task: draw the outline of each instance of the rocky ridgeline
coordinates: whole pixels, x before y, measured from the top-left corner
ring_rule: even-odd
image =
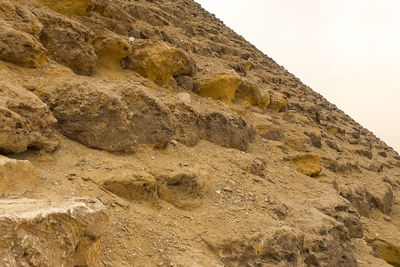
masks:
[[[114,0],[36,0],[20,1],[0,0],[0,154],[0,223],[0,265],[9,266],[356,266],[400,266],[400,156],[391,148],[255,48],[191,0]]]

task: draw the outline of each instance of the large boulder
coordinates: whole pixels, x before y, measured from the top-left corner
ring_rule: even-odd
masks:
[[[0,157],[0,196],[7,195],[12,195],[19,194],[24,192],[28,189],[33,186],[36,181],[36,171],[33,165],[29,161],[23,160],[19,160],[11,159],[1,156]]]
[[[105,207],[96,199],[84,198],[60,202],[53,202],[41,200],[23,199],[0,199],[0,234],[2,242],[0,242],[0,261],[3,266],[99,266],[101,238],[105,231],[108,219],[104,211]]]
[[[252,106],[258,106],[262,108],[266,108],[270,103],[270,95],[266,93],[261,91],[258,87],[258,86],[248,81],[243,81],[243,82],[236,91],[235,93],[235,97],[236,103],[243,105],[247,107]]]
[[[172,204],[176,207],[182,209],[188,209],[196,207],[200,205],[201,201],[200,197],[205,186],[200,180],[198,171],[194,169],[183,168],[178,169],[173,169],[165,170],[155,175],[158,185],[158,194],[160,198]]]
[[[374,214],[372,219],[364,220],[364,225],[365,239],[368,243],[373,249],[373,253],[375,257],[379,258],[385,261],[389,264],[393,266],[400,266],[400,227],[399,229],[397,218],[394,211],[390,216],[379,216],[378,214]]]
[[[205,139],[222,146],[245,150],[254,136],[253,128],[233,112],[207,104],[198,98],[193,100],[188,104],[176,97],[171,96],[134,82],[128,82],[110,83],[106,81],[95,82],[89,79],[83,79],[72,82],[63,82],[50,86],[46,85],[34,91],[50,106],[58,120],[58,124],[62,133],[71,139],[76,140],[90,147],[112,151],[131,151],[139,144],[146,144],[163,145],[174,139],[187,145],[195,145],[200,139]]]
[[[331,217],[344,224],[348,231],[349,237],[354,238],[363,238],[363,230],[361,221],[361,217],[354,207],[352,207],[350,202],[343,198],[339,197],[335,194],[327,194],[317,198],[310,198],[304,201],[309,203],[324,214]]]
[[[209,97],[215,100],[221,101],[227,104],[231,104],[235,99],[235,94],[242,82],[242,80],[240,76],[236,74],[226,73],[221,74],[217,74],[209,78],[206,78],[199,81],[198,90],[198,94],[203,97]]]
[[[317,229],[328,233],[335,232],[335,234],[327,234],[322,238],[315,234],[311,234],[295,228],[285,226],[279,227],[270,226],[265,228],[262,232],[257,232],[252,235],[230,237],[223,235],[219,239],[206,237],[204,239],[210,250],[218,256],[224,264],[224,266],[326,266],[358,266],[354,258],[349,241],[342,226],[336,226],[327,224],[326,229]]]
[[[46,49],[31,35],[25,32],[17,30],[4,21],[0,19],[0,60],[2,60],[20,65],[26,67],[41,67],[47,63],[46,54]]]
[[[122,198],[129,200],[143,202],[152,202],[156,205],[158,201],[157,190],[157,184],[155,178],[151,174],[144,172],[135,172],[133,173],[129,173],[129,175],[112,175],[111,177],[107,177],[101,182],[104,188],[116,195]]]
[[[390,214],[394,201],[394,197],[393,190],[391,185],[387,183],[382,181],[377,180],[375,181],[370,181],[368,185],[363,184],[339,185],[339,192],[344,198],[348,199],[361,215],[366,217],[370,217],[372,209],[376,209],[380,210],[383,214]]]
[[[42,102],[37,96],[23,88],[0,80],[0,122],[1,126],[0,131],[0,152],[5,153],[18,153],[26,151],[28,148],[43,149],[49,151],[53,150],[58,146],[58,141],[54,136],[53,126],[57,121],[53,116],[47,105]]]
[[[75,21],[57,14],[46,13],[42,10],[38,9],[38,16],[44,27],[43,31],[41,32],[40,39],[41,43],[47,48],[49,56],[59,63],[72,69],[76,74],[85,75],[90,75],[94,72],[97,60],[97,57],[93,46],[94,36],[93,32],[88,29],[83,25]]]
[[[116,36],[106,36],[102,37],[99,37],[94,40],[94,46],[98,59],[97,66],[97,70],[101,72],[112,73],[118,72],[122,70],[121,64],[121,60],[123,59],[132,53],[132,48],[130,44],[124,39],[120,37]]]
[[[194,74],[195,62],[182,50],[174,47],[165,43],[152,41],[141,42],[135,41],[133,48],[133,53],[127,59],[125,63],[125,67],[134,71],[160,85],[166,85],[172,77],[177,76]]]
[[[38,39],[43,27],[36,15],[33,13],[31,8],[22,1],[6,0],[1,0],[0,19],[5,21],[16,30],[24,32],[29,34]],[[4,22],[2,21],[2,25]]]
[[[39,2],[51,9],[59,13],[60,13],[68,15],[72,15],[85,16],[93,5],[94,1],[92,0],[38,0],[38,2]]]
[[[321,173],[322,169],[321,170],[320,157],[319,155],[311,154],[306,154],[304,155],[295,156],[292,161],[296,170],[306,175],[311,176],[316,176]]]
[[[274,92],[271,96],[270,102],[268,106],[268,110],[269,108],[272,112],[277,113],[282,112],[287,110],[288,106],[288,101],[282,94]]]

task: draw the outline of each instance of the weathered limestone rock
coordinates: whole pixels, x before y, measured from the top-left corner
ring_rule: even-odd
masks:
[[[372,209],[379,209],[382,213],[389,214],[392,208],[394,199],[392,188],[388,183],[375,181],[375,186],[370,186],[366,187],[361,185],[339,186],[339,191],[341,195],[345,198],[349,200],[362,216],[369,217]]]
[[[101,237],[105,232],[108,219],[104,212],[104,207],[97,199],[84,198],[56,203],[52,203],[48,201],[27,199],[0,199],[0,234],[1,238],[0,247],[0,263],[5,266],[98,266],[101,255],[100,251]]]
[[[182,102],[188,105],[191,103],[191,95],[189,93],[183,92],[182,93],[178,93],[177,96]]]
[[[286,98],[282,95],[277,93],[275,93],[271,95],[271,99],[269,104],[268,107],[271,111],[277,113],[281,112],[286,111],[288,106],[288,102]]]
[[[352,207],[350,202],[343,198],[333,195],[327,194],[321,197],[309,200],[312,206],[318,209],[318,210],[344,224],[348,231],[349,237],[354,238],[363,238],[363,230],[362,225],[361,218],[359,214],[354,207]]]
[[[239,87],[235,93],[235,97],[236,103],[243,105],[247,107],[252,106],[258,106],[262,108],[266,108],[270,103],[270,98],[269,94],[260,91],[260,89],[255,85],[247,81],[244,81]]]
[[[94,46],[98,59],[97,66],[97,70],[101,72],[106,72],[110,73],[117,72],[122,70],[121,64],[121,60],[126,57],[132,53],[132,48],[130,44],[125,40],[121,38],[112,36],[107,36],[109,37],[104,37],[96,38],[94,42]]]
[[[93,0],[38,0],[38,1],[46,6],[51,9],[57,12],[68,15],[74,15],[83,16],[87,15],[87,14],[89,10],[92,6],[94,2]]]
[[[133,173],[128,176],[118,177],[114,176],[102,182],[104,188],[108,190],[118,196],[129,200],[142,201],[151,201],[155,203],[157,202],[157,186],[155,178],[151,175],[143,172],[144,173]]]
[[[33,186],[36,181],[36,171],[33,165],[29,161],[23,160],[15,160],[0,156],[0,197],[6,195],[14,195],[18,194],[23,193],[28,189]]]
[[[380,239],[376,240],[372,243],[373,249],[374,247],[376,257],[377,257],[384,260],[388,263],[394,266],[400,266],[400,247],[395,246],[392,244],[384,240],[378,240]]]
[[[355,266],[356,262],[350,250],[349,241],[344,235],[338,235],[344,229],[331,229],[338,232],[337,240],[327,235],[327,238],[321,239],[314,235],[306,234],[300,230],[288,227],[269,227],[261,233],[257,233],[250,236],[244,236],[233,238],[228,237],[222,240],[217,241],[209,238],[205,238],[205,242],[211,250],[220,257],[225,266],[239,266],[247,264],[251,265],[274,266],[300,266],[304,265],[315,266]]]
[[[269,140],[283,142],[285,138],[285,135],[282,128],[274,123],[271,117],[265,114],[262,114],[254,113],[254,115],[250,117],[246,118],[253,126],[258,134],[263,138],[267,140]]]
[[[59,63],[72,69],[76,74],[85,75],[90,75],[94,72],[97,60],[96,54],[92,44],[94,39],[94,34],[84,26],[77,22],[62,16],[55,14],[49,14],[42,11],[37,11],[40,12],[38,17],[45,27],[41,33],[40,38],[41,43],[47,48],[49,56]]]
[[[392,187],[387,183],[381,183],[379,186],[373,187],[367,189],[367,197],[373,208],[377,208],[383,212],[383,213],[388,214],[390,213],[392,208],[394,199]]]
[[[370,219],[364,220],[364,225],[365,239],[368,243],[373,249],[373,255],[378,258],[382,259],[393,266],[400,266],[400,230],[397,224],[396,215],[396,211],[395,211],[389,215],[383,215],[379,213],[374,212]]]
[[[369,159],[372,159],[373,157],[372,152],[369,150],[361,149],[357,149],[359,150],[354,151],[358,154]]]
[[[31,35],[38,40],[43,27],[39,20],[28,6],[24,5],[24,2],[19,1],[7,0],[1,0],[0,20],[3,21],[0,23],[4,24],[3,20],[7,22],[7,24],[15,29],[15,30],[20,31],[27,33]]]
[[[20,65],[26,67],[41,67],[47,63],[46,54],[46,49],[31,35],[27,33],[17,30],[4,21],[0,19],[0,60],[2,60]]]
[[[202,139],[208,140],[222,146],[245,150],[254,136],[253,128],[234,113],[227,110],[217,109],[202,102],[198,99],[189,105],[175,98],[136,83],[125,82],[117,83],[110,83],[104,82],[96,83],[89,80],[79,82],[63,83],[36,90],[37,94],[54,109],[54,114],[59,121],[58,125],[63,134],[70,138],[92,147],[112,151],[131,151],[139,144],[152,144],[163,145],[174,139],[184,144],[192,146]]]
[[[302,155],[294,157],[293,160],[292,160],[296,170],[306,175],[311,176],[311,177],[316,176],[321,173],[322,170],[320,164],[320,157],[319,155],[309,154],[305,154],[307,155]]]
[[[235,95],[236,91],[239,87],[242,82],[241,76],[234,74],[224,73],[226,74],[218,74],[210,78],[201,80],[199,83],[198,94],[203,97],[211,97],[212,99],[219,100],[227,104],[231,104],[235,99]]]
[[[354,172],[360,172],[360,169],[358,165],[358,162],[353,162],[349,159],[335,158],[337,159],[324,159],[324,164],[327,169],[335,173],[342,174],[348,174]]]
[[[135,41],[133,48],[133,54],[126,59],[125,67],[134,71],[160,85],[167,85],[172,76],[190,75],[194,73],[195,64],[185,52],[165,43],[152,41],[144,42],[139,42]]]
[[[314,147],[319,148],[321,149],[322,147],[321,137],[320,133],[314,132],[305,132],[304,134],[309,137],[311,143]]]
[[[357,238],[353,238],[352,242],[356,249],[355,254],[357,260],[358,266],[363,267],[375,266],[378,267],[390,267],[390,265],[386,262],[385,261],[374,256],[374,249],[370,246],[368,244],[365,240],[366,239]]]
[[[330,133],[335,134],[341,133],[342,131],[339,127],[331,125],[327,127],[327,131]]]
[[[300,134],[296,134],[290,133],[292,134],[287,134],[285,140],[285,144],[295,150],[300,152],[305,150],[305,149],[307,145],[311,145],[310,139],[304,135]]]
[[[281,128],[272,125],[266,126],[268,125],[258,125],[257,129],[256,127],[258,133],[265,139],[267,140],[278,141],[282,142],[285,138],[285,136]]]
[[[183,209],[187,209],[195,207],[200,204],[200,198],[202,189],[203,191],[203,186],[199,180],[199,175],[196,171],[188,169],[183,169],[179,170],[172,170],[166,171],[160,174],[156,175],[158,186],[158,194],[160,198],[170,203],[179,208]]]
[[[361,188],[356,188],[349,186],[342,186],[344,187],[339,187],[339,192],[341,196],[349,200],[353,206],[360,214],[361,215],[365,217],[369,217],[371,212],[371,208],[370,204],[367,199],[365,189]]]
[[[12,85],[8,83],[0,81],[0,152],[5,153],[18,153],[23,152],[30,148],[50,150],[54,150],[59,143],[53,134],[53,125],[57,122],[51,113],[47,105],[42,102],[39,98],[32,93],[21,87]]]

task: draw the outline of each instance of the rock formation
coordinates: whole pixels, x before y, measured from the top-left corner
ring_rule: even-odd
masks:
[[[192,0],[73,0],[32,0],[22,1],[0,0],[0,208],[0,265],[13,266],[400,266],[400,156],[391,148],[234,32]]]

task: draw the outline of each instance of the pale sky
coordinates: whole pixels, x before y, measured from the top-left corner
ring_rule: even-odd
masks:
[[[230,0],[194,0],[213,13],[227,25],[300,79],[314,90],[318,92],[395,149],[400,153],[400,0],[394,0]]]

